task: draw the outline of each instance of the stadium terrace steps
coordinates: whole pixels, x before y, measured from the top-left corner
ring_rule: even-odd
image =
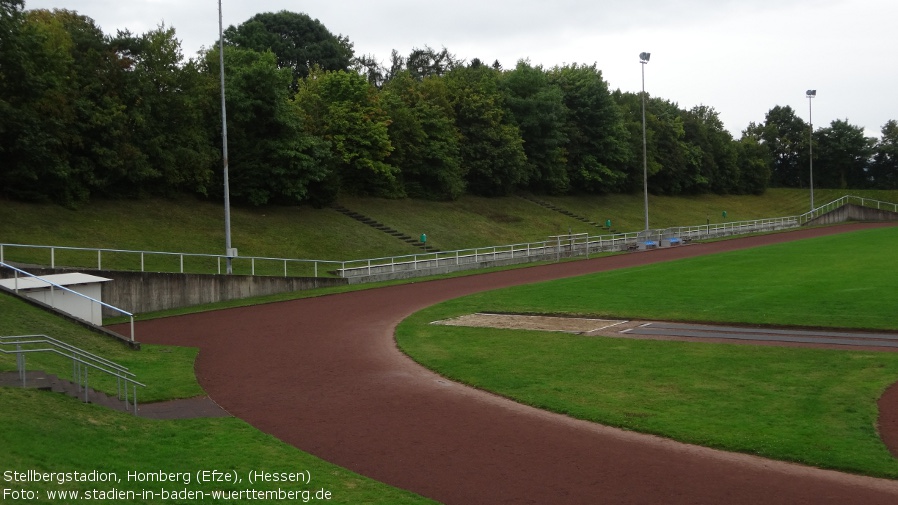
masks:
[[[519,197],[548,209],[562,214],[577,220],[595,227],[604,229],[613,232],[614,230],[599,223],[594,222],[587,218],[576,214],[568,210],[526,194],[519,195]]]
[[[416,248],[423,249],[429,252],[440,252],[439,250],[425,244],[413,237],[392,228],[369,217],[357,212],[351,210],[339,204],[332,204],[331,207],[335,210],[345,215],[377,230],[387,234]]]

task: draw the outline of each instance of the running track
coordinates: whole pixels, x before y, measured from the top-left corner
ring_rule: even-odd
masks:
[[[842,232],[876,225],[845,225],[638,253],[436,281],[431,281],[138,323],[137,334],[142,342],[200,347],[196,368],[200,382],[212,399],[234,415],[296,447],[364,475],[448,504],[759,504],[898,504],[898,482],[843,474],[677,443],[656,437],[626,432],[537,410],[445,380],[411,361],[395,347],[393,328],[408,315],[429,305],[478,291]]]

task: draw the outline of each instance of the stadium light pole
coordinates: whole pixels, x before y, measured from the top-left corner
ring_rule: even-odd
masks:
[[[645,224],[645,230],[649,231],[648,197],[647,184],[647,150],[646,127],[645,104],[645,86],[644,69],[650,58],[650,53],[646,52],[642,52],[639,56],[642,69],[642,106],[643,140],[644,184],[644,202]]]
[[[233,253],[231,239],[230,206],[229,202],[228,153],[225,95],[225,82],[223,48],[223,28],[221,0],[218,0],[219,26],[220,73],[221,97],[222,144],[224,194],[225,222],[226,259],[227,263],[227,274],[232,274],[232,259]]]
[[[810,130],[809,134],[810,178],[810,210],[814,211],[814,198],[813,175],[813,134],[812,111],[812,100],[816,95],[816,90],[807,90],[806,95],[809,101],[809,128]]]

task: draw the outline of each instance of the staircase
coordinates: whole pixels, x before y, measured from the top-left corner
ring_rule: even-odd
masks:
[[[429,253],[432,252],[439,252],[439,250],[429,246],[419,241],[420,240],[396,230],[365,215],[353,211],[339,204],[332,204],[331,207],[335,210],[345,215],[408,244],[414,247],[425,250]]]
[[[0,353],[16,355],[16,371],[0,373],[0,385],[28,387],[59,392],[80,399],[86,403],[93,403],[118,410],[128,410],[137,415],[137,386],[146,387],[141,383],[136,381],[133,374],[126,367],[46,335],[0,336]],[[55,354],[71,361],[72,382],[41,370],[27,370],[27,357],[35,353]],[[98,373],[102,373],[115,378],[118,385],[118,394],[114,398],[89,387],[91,378]]]
[[[133,399],[125,400],[97,391],[90,387],[86,388],[76,383],[39,370],[32,370],[21,374],[17,372],[0,372],[0,386],[17,387],[56,392],[90,403],[105,407],[114,410],[130,412],[134,410]]]
[[[562,208],[556,206],[548,202],[536,198],[531,195],[521,194],[523,195],[517,195],[521,198],[546,208],[562,214],[592,226],[606,230],[610,232],[615,232],[611,227],[607,227],[602,224],[592,221],[585,217],[581,216]]]

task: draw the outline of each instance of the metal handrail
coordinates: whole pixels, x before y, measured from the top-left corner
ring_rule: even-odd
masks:
[[[810,211],[798,216],[799,221],[804,224],[853,201],[859,202],[861,207],[872,207],[875,203],[875,208],[882,209],[885,207],[891,207],[891,212],[898,212],[898,204],[867,198],[851,195],[845,195],[845,196],[820,206]]]
[[[91,248],[68,246],[52,246],[48,245],[0,243],[0,263],[5,262],[5,248],[21,248],[46,249],[50,251],[50,268],[56,268],[56,250],[69,251],[92,252],[97,253],[96,270],[102,270],[102,253],[119,253],[140,255],[140,272],[145,272],[145,256],[170,256],[179,258],[179,266],[178,273],[185,273],[184,262],[185,258],[213,259],[217,261],[217,273],[222,274],[221,260],[235,259],[248,260],[251,264],[251,275],[255,275],[256,262],[276,262],[284,264],[284,276],[287,277],[288,264],[313,264],[314,277],[318,277],[319,265],[337,264],[341,261],[307,259],[283,258],[256,256],[231,256],[214,254],[194,253],[185,253],[158,251],[145,251],[104,248]]]
[[[134,314],[114,306],[78,292],[43,278],[2,262],[0,260],[0,267],[9,268],[15,272],[15,278],[17,281],[19,273],[24,274],[28,277],[36,279],[54,288],[60,289],[86,299],[92,302],[115,311],[121,314],[129,316],[130,321],[130,338],[131,342],[135,342],[134,333]],[[16,283],[14,292],[18,293],[18,288]]]
[[[30,353],[53,353],[73,360],[72,380],[84,394],[84,402],[89,402],[89,375],[87,371],[91,368],[103,372],[116,378],[118,387],[117,398],[124,401],[127,410],[129,402],[128,393],[129,384],[133,388],[132,401],[134,415],[138,414],[137,386],[146,387],[146,385],[134,379],[135,375],[124,366],[48,336],[44,335],[23,335],[19,336],[0,336],[0,353],[7,354],[15,354],[17,358],[17,368],[23,387],[27,386],[26,363],[26,356]],[[37,345],[50,344],[50,348],[23,348],[23,346]],[[2,346],[16,346],[15,350],[5,350]],[[121,386],[124,380],[124,388]]]

